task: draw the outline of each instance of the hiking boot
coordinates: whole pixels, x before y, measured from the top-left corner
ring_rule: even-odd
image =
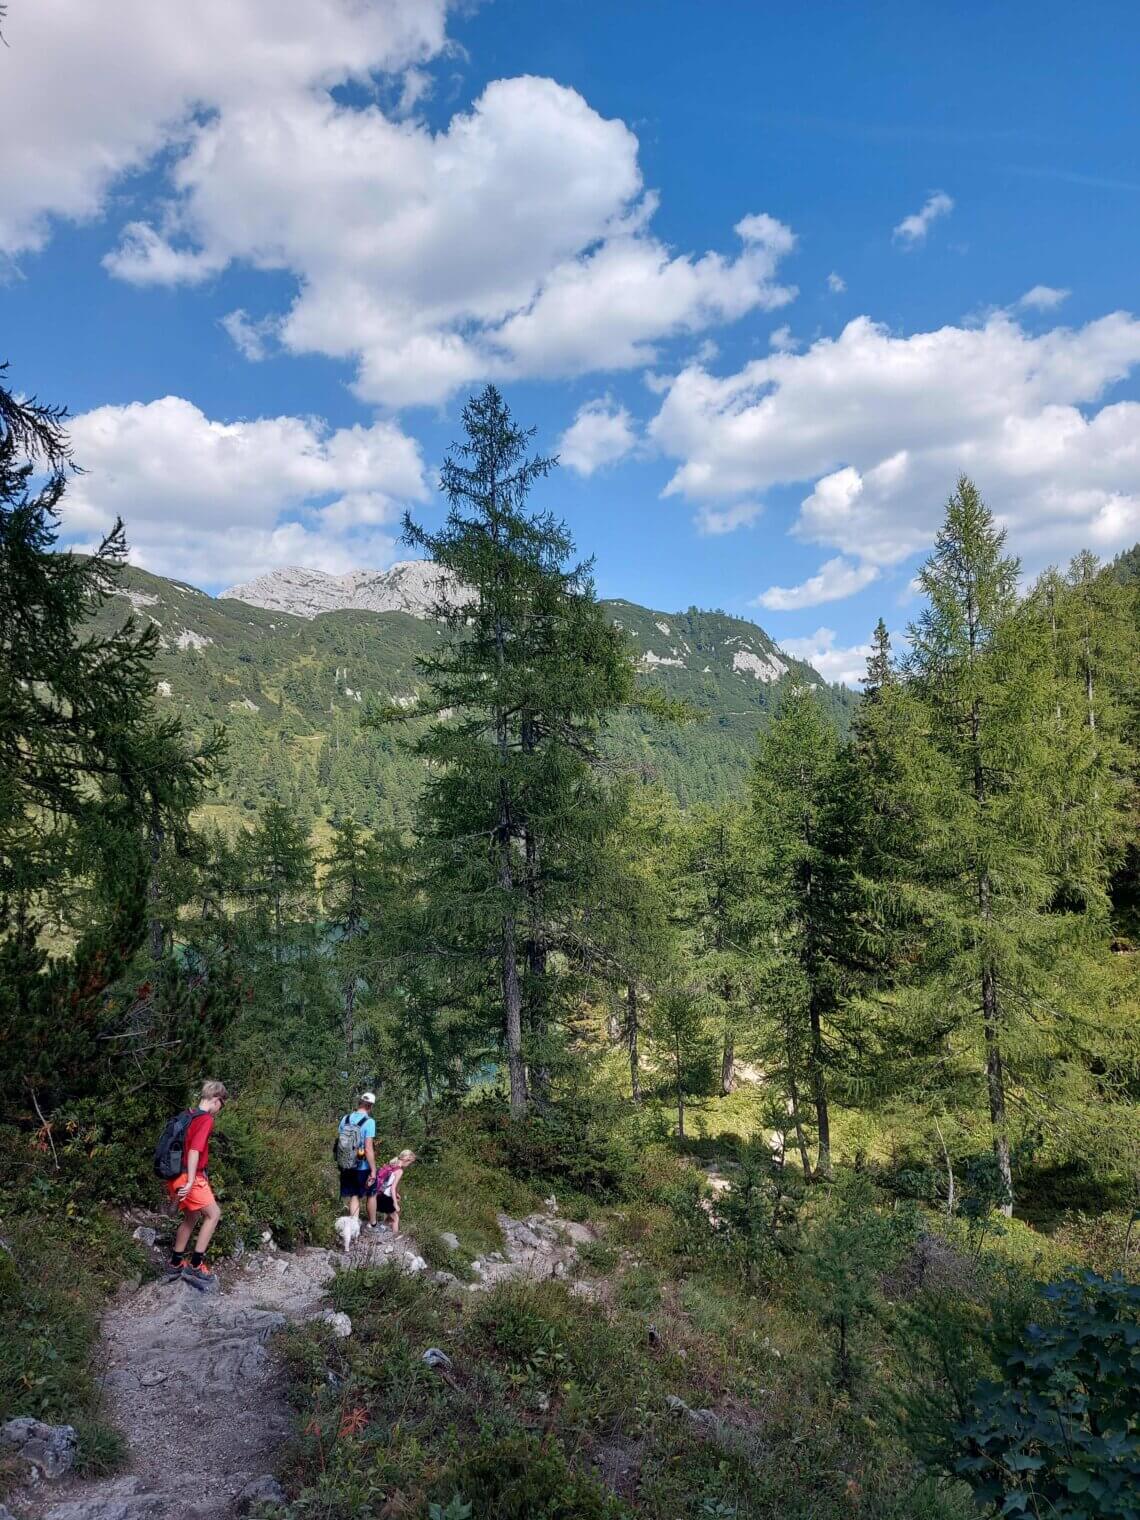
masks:
[[[200,1291],[212,1292],[218,1290],[218,1281],[212,1270],[207,1263],[204,1261],[196,1266],[188,1262],[181,1270],[181,1277]]]
[[[163,1266],[163,1280],[172,1281],[181,1277],[188,1263],[182,1259],[176,1260],[170,1259]]]

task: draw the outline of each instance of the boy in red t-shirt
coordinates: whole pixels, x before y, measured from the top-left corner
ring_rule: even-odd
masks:
[[[187,1129],[184,1142],[186,1170],[167,1183],[168,1195],[182,1214],[165,1274],[170,1278],[180,1276],[202,1290],[214,1290],[218,1283],[205,1260],[205,1253],[222,1214],[207,1179],[209,1142],[216,1115],[226,1103],[228,1095],[223,1083],[211,1079],[203,1084],[199,1102]],[[195,1223],[200,1220],[194,1251],[187,1261],[187,1248]]]

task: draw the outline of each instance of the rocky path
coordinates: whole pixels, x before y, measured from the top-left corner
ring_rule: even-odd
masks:
[[[122,1431],[130,1449],[131,1471],[126,1475],[98,1480],[40,1477],[8,1497],[11,1515],[30,1520],[226,1520],[235,1515],[266,1512],[257,1506],[282,1498],[272,1475],[292,1420],[268,1341],[284,1324],[326,1316],[335,1334],[352,1333],[347,1315],[332,1315],[324,1303],[327,1286],[337,1270],[392,1261],[408,1273],[430,1272],[411,1238],[363,1233],[350,1252],[311,1247],[287,1254],[267,1246],[219,1268],[220,1291],[205,1294],[183,1281],[158,1281],[123,1291],[105,1316],[101,1351],[106,1416]],[[503,1249],[474,1260],[470,1282],[447,1272],[430,1273],[442,1291],[477,1292],[514,1277],[569,1277],[577,1262],[577,1245],[594,1236],[587,1226],[537,1213],[520,1222],[502,1214]],[[34,1432],[25,1461],[49,1438]],[[577,1282],[574,1289],[590,1292],[590,1284]]]

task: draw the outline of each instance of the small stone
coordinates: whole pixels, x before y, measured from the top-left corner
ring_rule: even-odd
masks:
[[[282,1276],[286,1274],[289,1269],[289,1262],[282,1260],[275,1262],[276,1272]]]
[[[330,1310],[324,1310],[319,1317],[321,1321],[328,1325],[333,1335],[339,1338],[346,1338],[351,1336],[353,1327],[350,1317],[346,1313]]]
[[[237,1514],[243,1516],[254,1514],[270,1509],[284,1509],[287,1502],[285,1494],[278,1480],[271,1475],[264,1475],[248,1483],[238,1495],[235,1506]]]
[[[428,1367],[437,1368],[449,1371],[453,1369],[453,1363],[450,1357],[438,1347],[430,1347],[423,1353],[422,1360]]]
[[[440,1239],[447,1248],[452,1251],[458,1251],[460,1244],[459,1239],[452,1231],[440,1232]]]
[[[267,1229],[262,1232],[261,1237],[260,1237],[263,1244],[270,1244],[273,1238],[271,1230]]]
[[[0,1426],[0,1446],[13,1451],[17,1460],[26,1463],[34,1473],[50,1480],[56,1479],[69,1472],[74,1463],[77,1449],[77,1433],[71,1425],[48,1425],[30,1417],[17,1417]]]
[[[157,1236],[156,1230],[148,1226],[139,1226],[132,1232],[132,1238],[148,1249],[154,1247]]]
[[[513,1243],[526,1249],[535,1250],[541,1248],[541,1241],[533,1230],[524,1225],[519,1225],[512,1231]]]
[[[557,1201],[554,1195],[543,1200],[544,1208],[551,1214],[556,1214],[558,1209]]]
[[[427,1269],[427,1262],[421,1257],[413,1253],[407,1256],[404,1261],[403,1268],[407,1274],[417,1274]]]
[[[560,1227],[564,1237],[576,1246],[591,1243],[595,1238],[594,1232],[587,1226],[573,1221],[560,1221]]]
[[[665,1402],[667,1407],[672,1410],[679,1413],[690,1413],[689,1407],[683,1399],[676,1395],[670,1393],[665,1396]]]

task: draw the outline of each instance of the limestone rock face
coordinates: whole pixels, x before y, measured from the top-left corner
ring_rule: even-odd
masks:
[[[325,612],[343,610],[382,612],[400,611],[422,618],[430,617],[438,600],[456,600],[456,581],[428,561],[403,561],[384,571],[360,569],[338,576],[315,570],[296,567],[278,569],[223,591],[221,597],[238,600],[267,610],[311,618]]]

